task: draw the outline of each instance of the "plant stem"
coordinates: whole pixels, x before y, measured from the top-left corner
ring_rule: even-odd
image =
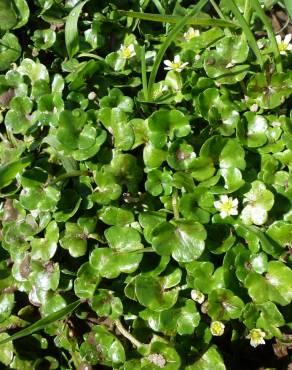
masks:
[[[138,348],[144,346],[144,344],[143,344],[129,333],[124,327],[119,319],[116,319],[114,322],[117,328],[121,334],[131,342],[134,346]]]
[[[177,189],[174,189],[172,197],[172,204],[174,217],[176,220],[180,218],[179,211],[178,197],[178,193]]]
[[[58,176],[54,179],[49,182],[49,185],[51,185],[67,179],[69,178],[83,176],[89,176],[90,174],[90,172],[88,171],[81,171],[78,170],[74,171],[68,172],[59,176]]]

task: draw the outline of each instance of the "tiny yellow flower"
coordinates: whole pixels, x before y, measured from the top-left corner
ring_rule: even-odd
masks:
[[[287,51],[291,51],[292,49],[291,38],[292,40],[292,34],[287,34],[283,40],[282,40],[280,35],[278,35],[277,34],[276,39],[280,53],[280,54],[285,55],[287,54]]]
[[[182,62],[179,55],[175,55],[174,60],[173,62],[169,60],[165,60],[164,63],[167,66],[163,69],[168,70],[173,70],[177,72],[181,72],[188,64],[188,62],[182,63]]]
[[[121,45],[120,48],[118,52],[121,57],[121,58],[125,59],[129,59],[136,55],[135,49],[133,44],[131,44],[127,46],[123,45]]]
[[[238,204],[238,200],[237,198],[233,199],[232,197],[228,197],[227,195],[221,195],[220,197],[220,201],[215,201],[214,203],[214,207],[220,211],[220,215],[223,219],[224,218],[231,215],[237,215],[238,213],[237,208]]]
[[[225,326],[222,322],[218,321],[213,321],[210,326],[211,334],[214,336],[222,336],[224,332]]]
[[[183,35],[185,40],[188,41],[189,41],[194,38],[200,36],[200,32],[197,28],[196,30],[192,27],[190,27]]]
[[[200,304],[202,304],[204,302],[205,298],[204,294],[201,292],[197,290],[192,290],[191,293],[191,297],[192,299]]]
[[[256,347],[261,344],[265,344],[265,342],[264,338],[266,334],[262,330],[258,329],[252,329],[247,337],[249,340],[250,338],[250,344],[252,347]]]

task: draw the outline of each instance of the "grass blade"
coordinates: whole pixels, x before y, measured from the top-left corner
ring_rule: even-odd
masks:
[[[71,58],[77,53],[79,48],[78,31],[78,20],[83,7],[89,0],[84,0],[73,8],[69,14],[67,20],[66,19],[65,32],[65,41],[67,50],[69,57],[70,58]]]
[[[147,102],[148,100],[148,95],[147,78],[146,67],[145,50],[145,46],[144,46],[142,47],[141,48],[141,68],[142,80],[143,90],[144,98]]]
[[[234,0],[227,0],[227,5],[228,3],[229,8],[236,18],[242,29],[250,46],[252,49],[261,67],[263,66],[263,59],[255,38],[253,34],[250,29],[250,27],[241,13],[235,3]]]
[[[38,331],[43,329],[48,325],[60,320],[63,319],[70,314],[81,304],[81,300],[78,300],[68,305],[64,308],[51,314],[44,318],[39,320],[33,324],[16,333],[11,336],[0,341],[0,345],[1,345],[13,340],[19,339],[26,336],[30,335]]]
[[[160,64],[165,53],[167,49],[178,34],[181,30],[187,23],[187,22],[190,18],[195,16],[203,7],[207,2],[209,0],[200,0],[195,6],[189,13],[188,15],[182,18],[170,32],[158,52],[155,60],[153,66],[150,76],[148,86],[148,96],[151,101],[152,99],[153,85],[154,85],[156,77]]]
[[[292,19],[292,4],[291,0],[284,0],[285,7],[288,14],[291,19]]]
[[[121,15],[139,19],[141,20],[157,22],[164,23],[176,24],[180,22],[180,21],[186,17],[168,15],[164,15],[148,13],[144,13],[131,11],[124,11],[120,10],[117,12]],[[201,18],[191,17],[186,20],[186,24],[197,26],[207,26],[227,28],[239,28],[239,25],[233,22],[220,19],[206,18]]]
[[[282,66],[281,57],[278,46],[272,26],[269,20],[266,16],[264,11],[261,6],[258,0],[253,0],[251,3],[255,11],[257,16],[258,16],[266,28],[271,45],[273,51],[276,64],[276,68],[277,72],[281,72],[283,71]]]

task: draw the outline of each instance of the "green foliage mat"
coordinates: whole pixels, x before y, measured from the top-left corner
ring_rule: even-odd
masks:
[[[292,118],[291,114],[292,72],[291,35],[275,35],[265,12],[281,8],[291,14],[290,1],[253,0],[189,1],[171,0],[109,1],[99,0],[0,0],[0,276],[0,369],[66,369],[165,370],[286,369],[291,359],[292,337],[292,211]]]

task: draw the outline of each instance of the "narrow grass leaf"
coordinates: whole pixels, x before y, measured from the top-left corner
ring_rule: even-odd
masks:
[[[291,0],[284,0],[285,7],[287,11],[287,14],[288,12],[290,18],[292,19],[292,4]]]
[[[241,13],[233,0],[227,0],[227,3],[229,8],[236,18],[242,29],[250,46],[252,49],[261,67],[263,66],[263,59],[255,38],[253,34],[250,29],[250,27]]]
[[[158,14],[146,13],[131,11],[126,11],[118,10],[119,14],[122,15],[142,20],[149,21],[164,23],[176,24],[186,17],[170,15],[162,15]],[[191,17],[186,20],[186,24],[197,26],[206,26],[226,28],[239,28],[239,25],[233,22],[220,19],[206,18],[201,18]]]
[[[69,14],[67,20],[66,19],[65,32],[65,41],[68,54],[71,59],[76,53],[77,53],[79,48],[78,31],[78,20],[83,7],[89,0],[85,0],[80,3],[73,8]]]
[[[256,14],[260,19],[266,28],[271,45],[273,51],[276,64],[277,73],[278,72],[282,72],[283,70],[282,68],[281,57],[278,46],[272,26],[271,22],[270,21],[266,16],[264,11],[261,6],[258,0],[253,0],[251,3],[256,13]],[[289,0],[290,2],[291,4],[291,0]]]
[[[33,324],[16,333],[11,336],[0,341],[0,345],[2,345],[10,341],[18,339],[32,334],[43,329],[47,326],[55,322],[63,319],[70,314],[81,304],[81,300],[78,300],[68,305],[64,308],[51,314],[46,317],[39,320]]]
[[[152,98],[153,86],[155,82],[156,77],[160,64],[167,49],[169,47],[172,42],[177,36],[181,30],[187,23],[187,22],[190,18],[195,16],[203,7],[208,1],[209,0],[200,0],[195,6],[189,13],[189,14],[180,20],[176,25],[170,32],[166,38],[164,42],[158,52],[151,72],[148,85],[148,96],[151,100]]]
[[[143,90],[144,98],[147,102],[148,100],[148,94],[147,79],[146,66],[145,51],[145,47],[144,45],[141,49],[141,70],[142,78]]]

